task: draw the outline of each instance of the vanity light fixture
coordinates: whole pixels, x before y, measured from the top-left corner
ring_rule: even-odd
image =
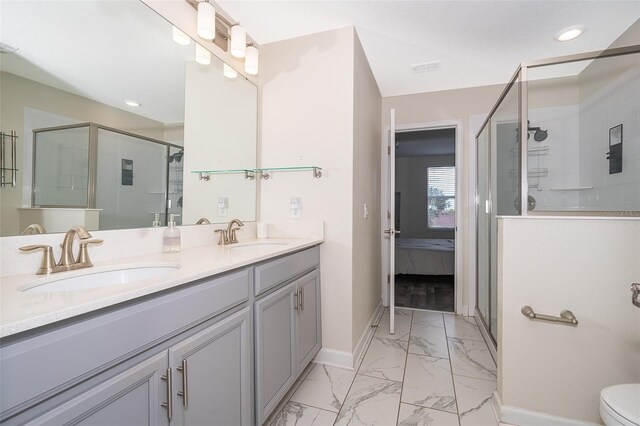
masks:
[[[190,44],[191,40],[186,34],[177,28],[177,27],[173,26],[172,33],[173,39],[177,44],[185,46]]]
[[[138,102],[133,100],[125,100],[125,104],[132,107],[139,107],[142,105]]]
[[[259,51],[251,42],[247,43],[248,38],[246,30],[238,23],[234,23],[220,14],[216,14],[213,4],[208,0],[184,0],[197,11],[197,30],[199,36],[203,38],[211,41],[219,47],[222,51],[230,53],[234,58],[245,58],[245,73],[254,76],[258,74]],[[196,61],[201,64],[209,65],[211,56],[210,52],[204,52],[205,48],[199,47],[196,43]],[[233,70],[229,67],[225,67],[224,72],[225,77],[230,78],[237,78],[237,71]],[[216,38],[216,31],[218,35]]]
[[[585,28],[584,25],[572,25],[574,26],[567,27],[559,31],[555,36],[555,40],[563,42],[575,39],[583,33]]]
[[[209,40],[214,40],[216,32],[215,27],[216,15],[214,6],[206,0],[198,2],[197,9],[197,32],[200,37]]]
[[[257,48],[253,44],[249,44],[246,48],[245,69],[245,73],[252,75],[258,75],[259,52]]]
[[[246,54],[246,49],[247,45],[246,40],[246,31],[243,27],[236,23],[230,29],[230,50],[233,57],[240,58],[244,58]]]
[[[205,65],[209,65],[211,62],[211,53],[205,48],[199,44],[196,43],[195,54],[195,59],[198,64]]]
[[[227,64],[223,63],[223,76],[229,79],[236,79],[238,75],[237,71]]]

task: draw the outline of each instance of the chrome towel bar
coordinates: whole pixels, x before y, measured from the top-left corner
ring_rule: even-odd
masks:
[[[523,315],[532,320],[536,320],[548,322],[564,324],[569,325],[576,326],[578,325],[578,321],[575,316],[572,312],[568,310],[564,310],[560,313],[560,317],[534,313],[534,309],[527,305],[522,307],[521,311]]]

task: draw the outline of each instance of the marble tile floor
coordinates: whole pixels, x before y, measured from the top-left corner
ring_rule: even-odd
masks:
[[[265,425],[284,426],[378,425],[383,426],[498,426],[490,400],[496,387],[496,367],[476,325],[474,319],[443,313],[403,309],[396,309],[396,334],[389,334],[389,312],[385,311],[364,355],[355,371],[313,363],[306,370]]]

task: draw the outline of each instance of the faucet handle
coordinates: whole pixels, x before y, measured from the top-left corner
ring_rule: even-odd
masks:
[[[79,247],[79,251],[78,256],[75,264],[79,267],[89,267],[94,266],[90,260],[87,246],[90,244],[102,244],[104,240],[98,239],[91,240],[84,240],[80,242]]]
[[[214,233],[220,233],[219,242],[218,240],[218,245],[225,245],[228,243],[229,239],[228,240],[227,230],[222,229],[218,229],[214,231],[216,232]]]
[[[20,251],[27,252],[33,252],[39,250],[43,250],[43,255],[41,263],[39,268],[36,273],[38,275],[45,275],[51,273],[56,265],[55,259],[54,259],[52,247],[47,245],[31,245],[25,246],[19,248]]]

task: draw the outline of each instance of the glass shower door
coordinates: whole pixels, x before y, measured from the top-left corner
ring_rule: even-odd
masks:
[[[477,220],[477,305],[478,311],[487,332],[496,344],[498,337],[498,262],[498,216],[520,215],[520,172],[519,161],[520,143],[519,139],[520,131],[519,118],[520,106],[519,83],[515,82],[509,87],[477,138]]]
[[[485,126],[477,139],[477,256],[477,307],[482,319],[485,320],[485,328],[489,328],[485,319],[490,318],[489,291],[490,276],[489,272],[490,256],[490,216],[491,208],[490,185],[490,153],[489,126]]]

